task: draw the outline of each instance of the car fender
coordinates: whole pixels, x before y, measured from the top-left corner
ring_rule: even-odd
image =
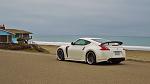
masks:
[[[86,54],[90,51],[94,52],[96,55],[95,49],[91,48],[92,47],[88,47],[86,48],[85,46],[84,54],[86,57]]]
[[[64,45],[66,46],[61,46],[57,48],[57,50],[60,49],[62,49],[64,53],[64,57],[66,58],[67,56],[66,47],[67,49],[69,45]]]
[[[99,48],[95,45],[88,45],[90,46],[86,46],[85,49],[85,54],[86,56],[87,52],[91,51],[95,53],[96,56],[96,50]]]

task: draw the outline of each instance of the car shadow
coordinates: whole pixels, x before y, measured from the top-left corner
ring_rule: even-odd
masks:
[[[117,65],[121,66],[119,65],[125,65],[125,63],[114,64],[106,62],[100,62],[94,65],[96,66],[100,66],[98,65],[103,66],[113,66],[111,65],[115,66],[119,66]]]
[[[65,60],[65,62],[69,62],[76,63],[86,64],[88,64],[82,61],[77,61],[69,60]]]
[[[115,66],[121,65],[125,65],[124,61],[122,64],[122,62],[118,64],[114,64],[106,62],[101,62],[97,63],[91,66],[110,66],[114,65],[112,66],[117,65]],[[71,62],[76,63],[85,64],[90,65],[86,63],[87,62],[79,61],[67,60],[64,61],[67,62]]]

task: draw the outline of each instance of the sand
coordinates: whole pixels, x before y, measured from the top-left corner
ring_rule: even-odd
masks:
[[[146,62],[150,62],[150,51],[140,51],[136,50],[138,51],[134,50],[126,50],[126,52],[127,58],[125,59],[132,61]],[[56,50],[58,47],[59,46],[49,45],[50,46],[45,45],[41,45],[41,47],[45,49],[51,53],[49,54],[56,55]]]
[[[39,46],[45,49],[52,55],[56,55],[56,51],[59,46],[51,45],[41,45]]]
[[[50,47],[45,46],[46,49],[52,50],[50,54],[37,53],[30,52],[18,51],[0,50],[0,84],[149,84],[150,82],[149,77],[150,79],[150,63],[146,62],[137,62],[132,60],[128,60],[117,65],[108,65],[102,64],[92,65],[88,65],[84,63],[79,62],[61,61],[56,60],[56,57],[54,51],[55,51],[57,47],[55,46],[48,46]],[[138,57],[139,59],[143,57],[145,58],[145,57],[149,59],[150,53],[150,52],[140,51],[127,51],[127,55],[128,59],[131,57],[135,58]]]
[[[126,51],[127,56],[127,60],[135,61],[144,62],[149,62],[150,64],[150,51]]]

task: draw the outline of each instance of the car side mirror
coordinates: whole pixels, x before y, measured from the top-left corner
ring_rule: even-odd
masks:
[[[71,45],[74,45],[74,42],[71,42]]]

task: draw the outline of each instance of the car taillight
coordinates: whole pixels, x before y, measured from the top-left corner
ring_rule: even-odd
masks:
[[[110,50],[107,46],[103,45],[98,45],[102,48],[99,50]]]

